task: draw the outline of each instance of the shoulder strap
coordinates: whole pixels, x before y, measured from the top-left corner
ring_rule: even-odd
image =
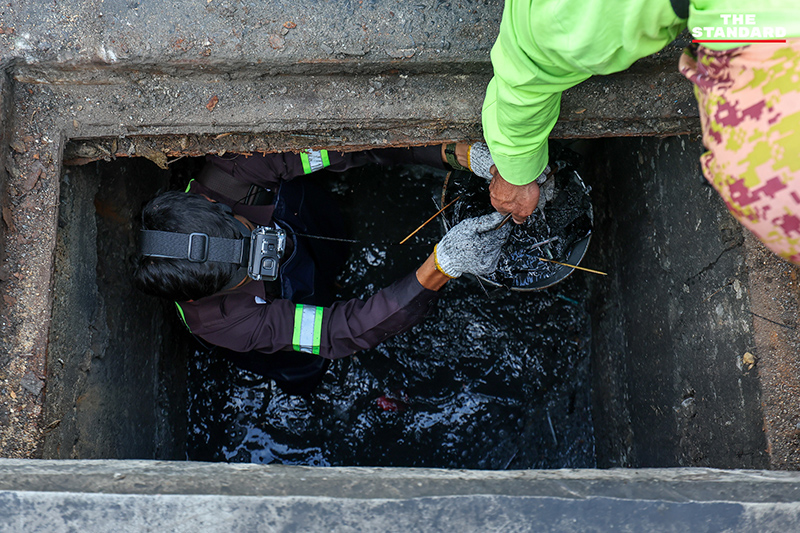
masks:
[[[199,183],[235,201],[239,201],[247,196],[251,185],[234,179],[232,175],[212,163],[208,162],[203,168],[199,176],[196,178]]]
[[[236,179],[229,173],[212,163],[208,162],[201,171],[200,175],[196,178],[199,183],[208,188],[238,203],[257,206],[271,205],[274,201],[274,192],[269,189],[253,184],[242,182]]]
[[[226,262],[246,266],[249,254],[249,239],[230,239],[211,237],[203,233],[193,233],[189,234],[149,230],[140,230],[140,252],[145,256],[178,259],[185,259],[192,262]]]

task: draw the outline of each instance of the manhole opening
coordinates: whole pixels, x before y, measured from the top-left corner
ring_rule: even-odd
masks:
[[[319,388],[308,399],[286,395],[269,380],[233,366],[212,350],[204,350],[184,331],[171,304],[138,293],[129,283],[130,262],[137,236],[137,214],[146,200],[166,189],[181,190],[203,164],[203,158],[186,157],[162,170],[146,159],[132,158],[67,167],[63,176],[51,361],[57,361],[47,408],[60,410],[61,424],[48,440],[46,455],[63,453],[66,441],[80,457],[186,457],[190,459],[344,465],[391,465],[502,469],[594,466],[589,390],[589,317],[585,310],[586,287],[579,278],[536,296],[501,293],[467,278],[446,287],[436,312],[418,327],[356,357],[335,361]],[[419,266],[441,236],[441,226],[431,224],[401,248],[395,244],[434,212],[446,172],[422,167],[365,167],[339,174],[322,172],[312,178],[339,204],[355,244],[339,281],[341,298],[365,298]]]
[[[167,458],[296,464],[506,469],[610,466],[674,466],[684,427],[676,424],[667,408],[654,419],[648,418],[654,404],[670,405],[671,384],[648,379],[669,371],[675,360],[644,356],[650,350],[673,349],[657,334],[667,310],[656,296],[644,295],[656,305],[648,309],[635,295],[654,290],[650,270],[637,273],[643,258],[637,223],[646,229],[663,207],[648,201],[667,167],[709,198],[700,182],[695,158],[699,148],[686,139],[630,139],[581,141],[586,160],[585,182],[592,187],[597,214],[594,239],[583,265],[610,271],[608,278],[578,273],[544,292],[501,293],[468,278],[449,283],[435,312],[420,326],[369,351],[334,363],[318,389],[308,398],[286,395],[269,380],[236,368],[213,351],[202,349],[182,326],[171,304],[140,294],[129,284],[130,260],[137,240],[138,214],[146,201],[165,189],[181,190],[203,164],[203,158],[185,157],[162,170],[146,159],[133,158],[68,167],[63,173],[55,283],[55,298],[48,364],[48,419],[62,420],[45,438],[44,457]],[[419,266],[441,235],[439,226],[430,225],[403,248],[394,245],[435,211],[445,172],[417,167],[364,167],[341,174],[323,173],[314,177],[341,207],[353,238],[359,239],[339,280],[339,298],[367,297]],[[655,274],[669,272],[657,264]]]

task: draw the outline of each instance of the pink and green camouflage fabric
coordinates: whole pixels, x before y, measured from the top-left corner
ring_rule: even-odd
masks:
[[[694,83],[701,116],[704,145],[708,151],[700,158],[704,175],[720,194],[735,217],[778,255],[800,265],[800,39],[795,38],[783,43],[761,43],[717,52],[701,47],[694,51],[687,48],[680,61],[680,71]]]

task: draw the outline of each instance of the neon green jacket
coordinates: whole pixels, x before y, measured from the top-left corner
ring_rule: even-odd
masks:
[[[559,116],[561,92],[593,76],[623,71],[637,60],[658,51],[670,43],[687,24],[674,13],[669,0],[506,0],[498,38],[491,52],[494,77],[488,85],[482,113],[484,135],[498,170],[505,180],[516,185],[530,183],[545,169],[548,156],[547,139]],[[757,26],[781,26],[788,37],[800,36],[800,4],[795,0],[691,0],[688,23],[690,29],[723,26],[721,14],[744,13],[755,14]],[[723,49],[742,45],[726,43],[704,43],[708,48]]]

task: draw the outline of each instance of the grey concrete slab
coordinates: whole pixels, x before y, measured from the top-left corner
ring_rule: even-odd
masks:
[[[41,493],[0,493],[0,507],[8,527],[31,532],[104,531],[242,532],[259,531],[327,531],[334,532],[377,531],[397,532],[410,531],[446,532],[465,531],[501,531],[518,532],[547,530],[568,532],[639,531],[666,532],[776,532],[792,530],[800,526],[800,504],[682,503],[655,501],[623,501],[603,497],[577,501],[546,497],[470,496],[421,498],[405,500],[339,500],[332,498],[275,498],[210,496],[162,496]]]
[[[705,502],[718,501],[748,503],[800,503],[800,474],[796,471],[724,470],[704,468],[584,469],[493,471],[428,469],[424,468],[313,467],[299,466],[127,460],[36,460],[0,459],[0,491],[177,495],[182,494],[244,496],[328,496],[343,499],[402,499],[423,497],[491,494],[495,495],[552,497],[568,499],[599,497],[686,502]]]
[[[530,531],[534,530],[587,531],[787,531],[796,529],[800,516],[800,474],[791,472],[725,471],[708,469],[576,470],[496,472],[411,469],[321,468],[128,461],[36,461],[0,460],[0,508],[6,526],[25,531],[256,531],[320,531],[414,530],[437,531]]]
[[[294,69],[296,73],[318,72],[327,65],[346,71],[378,65],[382,71],[392,64],[407,63],[426,70],[439,63],[451,64],[450,72],[461,71],[474,61],[482,63],[495,38],[502,8],[501,1],[468,0],[463,2],[435,1],[330,2],[315,0],[257,2],[234,0],[148,2],[123,0],[69,0],[56,5],[26,2],[13,3],[2,8],[3,26],[14,30],[1,36],[11,53],[28,63],[67,64],[95,63],[148,65],[161,69],[192,69],[203,68],[236,71],[247,65],[261,64],[278,69]]]

